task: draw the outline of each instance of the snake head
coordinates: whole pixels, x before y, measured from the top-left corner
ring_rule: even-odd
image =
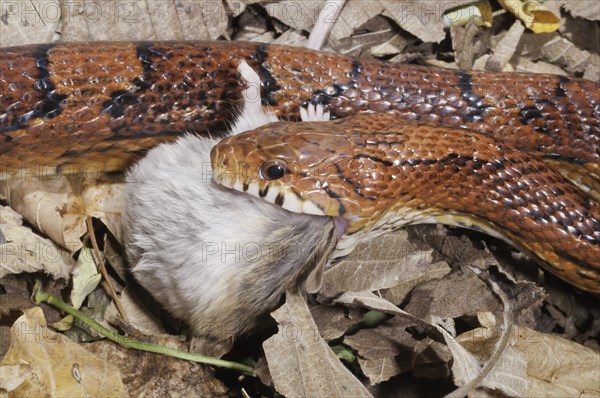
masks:
[[[224,139],[211,150],[211,162],[215,181],[227,187],[263,198],[288,210],[295,212],[336,217],[344,215],[345,206],[339,195],[329,191],[330,180],[338,175],[336,164],[345,157],[341,155],[349,145],[348,139],[343,135],[332,134],[329,123],[300,122],[296,123],[277,122],[240,134]]]

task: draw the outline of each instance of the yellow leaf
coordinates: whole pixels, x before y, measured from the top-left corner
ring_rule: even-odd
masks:
[[[560,23],[560,18],[536,1],[522,0],[499,0],[500,4],[524,23],[526,27],[537,33],[546,33],[558,30]]]
[[[18,318],[12,326],[10,331],[11,341],[9,349],[0,363],[3,375],[11,370],[13,375],[11,383],[5,384],[4,377],[0,382],[0,386],[8,392],[8,397],[40,397],[53,396],[57,397],[88,396],[99,397],[103,396],[124,397],[128,395],[122,382],[119,368],[97,355],[93,354],[67,338],[48,329],[42,310],[37,306],[24,311],[24,315]],[[23,379],[24,372],[28,375]]]
[[[465,26],[469,21],[473,20],[478,26],[491,27],[492,25],[493,15],[491,6],[488,0],[481,0],[451,9],[444,13],[443,17],[444,27],[454,26],[453,27]]]
[[[96,289],[102,278],[101,274],[97,270],[93,257],[91,248],[83,247],[73,271],[73,288],[71,292],[71,302],[76,309],[80,308],[85,298]]]

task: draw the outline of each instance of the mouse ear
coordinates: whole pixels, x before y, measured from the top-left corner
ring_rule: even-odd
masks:
[[[305,286],[307,293],[316,293],[321,289],[323,282],[324,272],[330,261],[331,257],[334,252],[338,242],[338,237],[335,232],[335,228],[330,221],[329,229],[329,233],[327,237],[321,240],[313,252],[312,257],[309,261],[314,261],[316,264],[306,279]]]
[[[313,293],[317,293],[320,289],[322,285],[324,272],[327,261],[320,261],[317,265],[315,269],[310,273],[306,281],[306,291],[311,294]]]

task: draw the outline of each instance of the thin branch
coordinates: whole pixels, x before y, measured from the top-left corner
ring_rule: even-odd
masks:
[[[129,322],[124,309],[120,300],[114,288],[110,279],[100,252],[93,227],[92,219],[88,216],[86,220],[87,227],[91,242],[98,266],[108,287],[111,296],[122,319],[127,323]]]
[[[125,337],[103,326],[80,311],[72,307],[53,295],[42,292],[40,280],[37,280],[33,290],[33,297],[37,304],[44,302],[54,306],[80,320],[93,330],[110,340],[124,347],[171,356],[182,359],[228,369],[236,370],[246,375],[254,376],[254,368],[244,364],[223,360],[217,358],[186,352],[152,343],[143,342]]]

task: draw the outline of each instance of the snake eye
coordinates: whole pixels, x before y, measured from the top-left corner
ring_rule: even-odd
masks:
[[[280,159],[272,159],[274,160],[269,160],[265,162],[262,166],[260,170],[261,176],[263,179],[270,180],[274,180],[282,178],[286,174],[287,170],[287,164],[284,160]]]

